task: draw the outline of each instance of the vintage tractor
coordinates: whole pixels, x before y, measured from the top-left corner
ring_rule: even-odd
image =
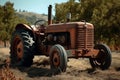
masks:
[[[51,4],[48,8],[49,15],[48,16],[48,26],[45,26],[44,24],[44,20],[40,20],[35,23],[35,26],[29,26],[25,24],[19,24],[15,27],[15,31],[14,31],[11,39],[10,56],[11,60],[11,64],[19,66],[24,66],[28,67],[32,65],[33,61],[34,55],[44,55],[49,56],[51,69],[58,69],[62,71],[66,71],[67,66],[68,58],[89,58],[91,66],[94,68],[96,68],[96,67],[101,69],[104,70],[109,68],[111,64],[111,52],[108,46],[104,44],[95,44],[94,46],[94,27],[92,24],[85,22],[70,22],[54,24],[51,23]]]

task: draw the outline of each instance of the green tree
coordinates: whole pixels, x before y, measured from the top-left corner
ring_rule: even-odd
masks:
[[[98,38],[100,41],[103,40],[110,45],[111,44],[116,45],[117,43],[117,46],[119,41],[120,35],[120,26],[119,28],[120,24],[120,20],[119,22],[120,14],[120,0],[115,0],[117,1],[111,0],[104,0],[106,1],[101,1],[101,4],[94,9],[91,22],[95,25],[95,34],[96,32],[95,37],[98,42]],[[120,46],[120,43],[119,44]]]
[[[63,3],[61,4],[56,4],[55,9],[56,7],[56,15],[55,13],[56,16],[55,18],[57,22],[58,21],[64,22],[65,20],[66,15],[65,17],[65,15],[67,11],[65,8],[65,4]]]
[[[4,25],[2,21],[3,19],[3,15],[4,17],[3,13],[4,14],[2,6],[0,4],[0,30],[4,29],[3,28],[3,24]]]
[[[78,19],[78,14],[80,13],[75,13],[79,11],[79,9],[78,9],[80,6],[78,2],[75,2],[75,0],[69,0],[69,1],[65,3],[57,4],[55,6],[55,13],[56,11],[55,17],[56,21],[65,22],[66,22],[66,17],[68,13],[71,13],[72,17],[71,15],[71,21],[76,21],[74,20]]]
[[[1,32],[1,36],[0,36],[2,40],[3,41],[5,46],[6,46],[6,41],[10,40],[10,35],[12,34],[12,30],[10,29],[13,29],[14,24],[13,23],[15,18],[14,14],[15,16],[15,11],[13,7],[14,4],[9,2],[6,2],[4,6],[3,7],[3,17],[2,21],[4,25],[3,24],[3,28]]]
[[[1,39],[4,43],[5,48],[6,46],[6,41],[9,41],[11,38],[12,32],[14,31],[14,27],[15,27],[17,23],[23,22],[26,23],[26,21],[22,19],[17,17],[16,14],[14,7],[13,9],[14,4],[10,2],[6,2],[5,5],[1,6],[0,4],[0,41]]]
[[[91,21],[93,13],[94,8],[101,3],[101,0],[80,0],[80,5],[81,5],[79,9],[79,20],[85,20],[89,22]]]

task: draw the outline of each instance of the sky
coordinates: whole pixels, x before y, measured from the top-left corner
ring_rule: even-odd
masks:
[[[66,2],[69,0],[0,0],[0,5],[4,5],[7,1],[9,1],[13,3],[14,3],[14,8],[19,11],[20,10],[25,10],[29,12],[33,12],[41,14],[48,14],[48,6],[50,5],[54,6],[53,7],[52,11],[53,10],[52,12],[54,16],[55,14],[55,4],[58,3]]]

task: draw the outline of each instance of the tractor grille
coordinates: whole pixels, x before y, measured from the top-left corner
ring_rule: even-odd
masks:
[[[93,48],[94,44],[94,29],[92,28],[88,28],[84,29],[82,28],[78,28],[77,31],[77,40],[76,45],[78,49],[88,49]]]

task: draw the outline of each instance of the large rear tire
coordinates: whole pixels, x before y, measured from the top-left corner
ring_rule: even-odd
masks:
[[[50,59],[51,67],[52,71],[53,69],[58,71],[61,72],[65,72],[67,67],[67,55],[65,50],[62,46],[57,44],[58,45],[55,45],[51,48],[50,53]]]
[[[33,53],[35,46],[34,45],[34,41],[32,36],[29,31],[21,29],[15,31],[14,32],[11,39],[10,55],[11,60],[11,64],[17,66],[23,66],[27,67],[31,66],[33,62],[34,52]]]
[[[95,45],[94,49],[98,49],[99,50],[99,54],[98,54],[97,58],[90,58],[90,63],[93,68],[96,68],[97,67],[103,70],[105,70],[109,68],[111,64],[112,59],[111,54],[111,52],[108,46],[104,44],[99,44]]]

